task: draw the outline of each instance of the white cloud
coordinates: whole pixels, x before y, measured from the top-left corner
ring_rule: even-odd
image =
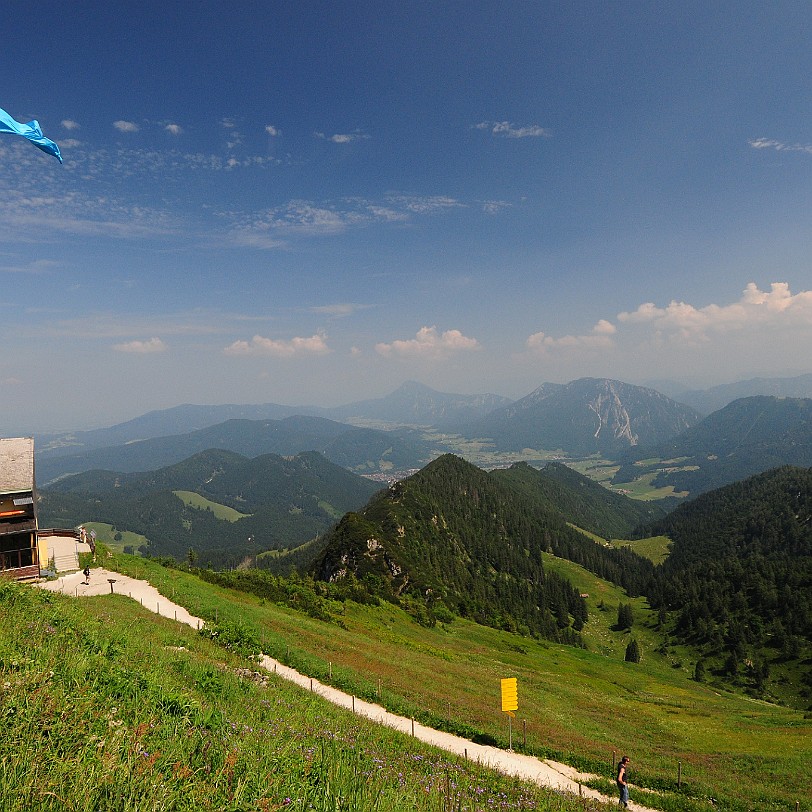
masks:
[[[331,305],[317,306],[310,308],[310,312],[336,317],[343,317],[351,315],[359,310],[368,308],[371,306],[352,303],[336,303]]]
[[[314,136],[321,139],[330,141],[337,144],[346,144],[358,140],[366,140],[370,138],[370,136],[359,131],[356,131],[351,133],[338,133],[329,136],[321,132],[315,132]]]
[[[250,341],[239,340],[226,347],[224,351],[225,355],[246,356],[267,356],[281,358],[289,358],[302,355],[321,355],[331,352],[326,340],[327,336],[321,333],[317,333],[310,337],[297,337],[287,340],[266,338],[256,334]]]
[[[126,133],[130,133],[139,131],[140,127],[136,123],[124,120],[118,120],[112,123],[114,127],[121,132]]]
[[[481,205],[483,211],[489,214],[496,214],[504,210],[512,207],[512,204],[505,201],[492,200],[494,201],[482,201],[480,205]]]
[[[547,129],[535,124],[523,126],[517,126],[507,121],[495,122],[483,121],[473,126],[477,129],[484,130],[488,130],[493,134],[497,136],[517,139],[531,137],[551,137],[551,132]]]
[[[408,358],[443,358],[455,353],[480,349],[480,343],[474,338],[465,337],[459,330],[449,330],[440,334],[435,326],[430,327],[424,326],[417,333],[415,338],[406,340],[396,340],[391,343],[378,343],[375,347],[376,352],[385,357],[396,356]]]
[[[168,132],[173,135],[179,135],[183,133],[183,128],[179,125],[174,123],[170,123],[165,125],[164,129]]]
[[[274,125],[269,124],[265,126],[265,131],[269,136],[275,137],[281,135],[281,131]]]
[[[14,273],[31,274],[35,275],[44,273],[60,264],[51,260],[42,259],[40,260],[34,260],[25,264],[0,266],[0,272],[5,273]]]
[[[61,122],[63,128],[70,131],[75,130],[80,128],[80,123],[70,119],[66,119]]]
[[[160,338],[154,337],[146,341],[137,340],[113,345],[113,349],[120,352],[138,354],[146,354],[161,353],[167,351],[167,345]]]
[[[541,331],[530,335],[526,341],[526,348],[532,352],[543,354],[549,351],[562,350],[582,350],[587,351],[606,350],[612,347],[614,343],[612,337],[616,332],[616,327],[605,319],[600,319],[589,334],[579,335],[566,335],[558,338],[548,335]]]
[[[751,147],[755,149],[771,149],[776,151],[789,152],[799,152],[812,155],[812,145],[806,144],[789,144],[772,139],[760,138],[755,139],[750,139],[748,142]]]
[[[227,130],[228,134],[226,145],[227,149],[231,150],[242,144],[243,138],[241,133],[236,128],[237,124],[235,119],[231,118],[222,118],[221,123],[222,127]]]
[[[785,282],[772,283],[769,291],[762,291],[752,281],[746,287],[738,301],[723,305],[711,304],[699,307],[676,299],[663,307],[649,301],[639,305],[636,310],[617,314],[617,325],[601,318],[588,334],[556,337],[540,331],[528,337],[525,347],[533,353],[542,355],[556,351],[581,351],[586,354],[618,348],[632,365],[634,358],[648,355],[655,359],[660,352],[660,361],[664,363],[666,346],[671,346],[675,353],[682,353],[685,362],[699,349],[713,346],[715,352],[745,353],[744,345],[753,346],[766,353],[771,347],[774,354],[790,354],[812,334],[812,291],[803,291],[793,295]]]
[[[257,213],[234,223],[230,238],[233,243],[247,247],[264,248],[274,248],[283,246],[283,238],[295,236],[334,236],[343,233],[349,229],[368,226],[378,223],[407,223],[416,215],[431,215],[458,208],[468,208],[467,204],[446,196],[424,196],[388,195],[384,205],[358,198],[347,198],[336,203],[318,203],[302,200],[293,200],[285,205]]]
[[[694,382],[697,386],[735,379],[742,376],[791,374],[790,370],[808,369],[808,349],[812,344],[812,290],[793,294],[786,283],[778,282],[765,291],[752,282],[748,284],[738,300],[730,303],[699,306],[675,300],[663,306],[647,301],[632,311],[619,313],[614,323],[602,318],[586,335],[551,336],[543,332],[534,333],[526,341],[526,358],[541,362],[561,376],[605,375],[609,363],[615,376],[632,381],[665,376]]]
[[[618,315],[618,320],[623,323],[649,325],[664,335],[696,341],[707,341],[712,334],[752,331],[758,328],[774,328],[796,325],[812,326],[812,291],[803,291],[793,295],[785,282],[773,282],[769,292],[762,291],[752,282],[746,286],[739,301],[726,305],[710,304],[700,308],[681,301],[673,301],[664,307],[658,307],[651,302],[642,304],[634,312],[623,312]]]
[[[386,198],[389,203],[399,206],[408,212],[421,214],[450,209],[455,208],[465,208],[465,204],[453,198],[441,195],[429,196],[389,195]]]

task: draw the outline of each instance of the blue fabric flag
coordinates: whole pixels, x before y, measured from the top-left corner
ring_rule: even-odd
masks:
[[[4,110],[0,108],[0,132],[4,132],[21,135],[29,140],[36,146],[43,151],[57,158],[62,164],[63,160],[58,145],[54,142],[44,136],[37,120],[33,120],[26,124],[19,123],[14,119]]]

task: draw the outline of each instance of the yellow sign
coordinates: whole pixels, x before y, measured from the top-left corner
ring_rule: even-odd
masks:
[[[512,716],[512,711],[518,710],[518,699],[517,678],[501,679],[501,691],[502,711],[508,713]]]

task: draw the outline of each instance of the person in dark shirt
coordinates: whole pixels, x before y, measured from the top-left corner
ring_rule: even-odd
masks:
[[[619,805],[624,808],[628,808],[629,796],[627,778],[627,770],[630,760],[628,756],[623,756],[618,766],[617,780],[617,785],[620,792]]]

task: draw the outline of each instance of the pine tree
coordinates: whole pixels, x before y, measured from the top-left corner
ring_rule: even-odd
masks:
[[[631,629],[633,622],[633,613],[631,604],[619,604],[618,611],[617,628],[620,630],[624,630]]]
[[[632,638],[627,646],[625,654],[625,662],[638,663],[641,661],[641,651],[636,639]]]

